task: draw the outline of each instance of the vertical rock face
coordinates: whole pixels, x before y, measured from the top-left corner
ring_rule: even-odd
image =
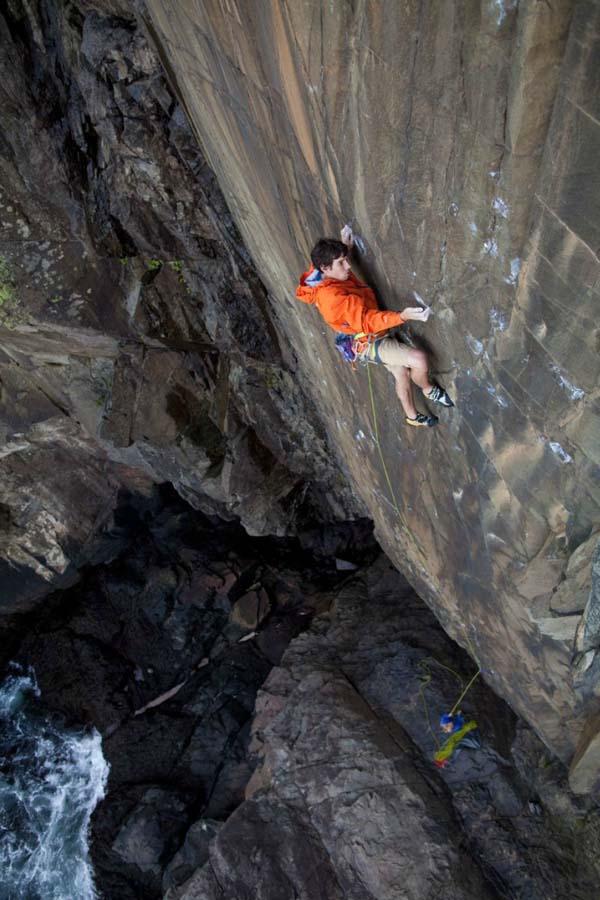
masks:
[[[549,605],[572,554],[598,525],[598,357],[599,201],[597,163],[600,138],[597,82],[600,9],[593,2],[354,3],[222,3],[215,0],[146,0],[147,21],[172,82],[217,176],[243,237],[277,305],[279,321],[329,430],[329,437],[350,470],[356,490],[370,510],[386,553],[406,571],[450,632],[482,660],[487,677],[563,759],[569,760],[596,700],[579,701],[571,683],[571,649],[580,611],[564,616]],[[415,290],[433,306],[434,317],[415,339],[427,341],[439,376],[458,404],[433,433],[406,433],[389,378],[374,374],[382,449],[400,510],[391,506],[375,440],[365,375],[344,371],[317,312],[295,303],[292,292],[313,240],[351,219],[366,243],[361,265],[385,306],[400,310]]]

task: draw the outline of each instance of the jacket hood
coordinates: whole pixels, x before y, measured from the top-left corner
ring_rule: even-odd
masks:
[[[312,267],[300,277],[300,282],[296,292],[297,298],[309,303],[314,303],[316,299],[316,289],[327,280],[319,270]]]

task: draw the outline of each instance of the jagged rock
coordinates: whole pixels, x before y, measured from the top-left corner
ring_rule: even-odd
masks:
[[[169,889],[174,888],[186,881],[191,875],[207,861],[209,845],[216,835],[222,823],[211,819],[201,819],[193,824],[187,832],[185,840],[182,846],[175,855],[165,871],[163,878],[163,889],[166,893],[165,900],[170,900],[174,893],[169,893]]]
[[[600,779],[598,775],[598,769],[600,765],[600,715],[595,715],[588,723],[581,737],[580,742],[570,767],[569,774],[569,783],[572,790],[578,794],[587,794],[596,793],[600,785]]]
[[[113,843],[113,849],[126,865],[136,867],[146,874],[157,876],[162,872],[161,860],[182,831],[186,804],[172,792],[155,788],[151,788],[143,794],[140,802],[133,812],[128,816]]]
[[[336,573],[333,561],[310,555],[298,542],[250,538],[239,525],[205,518],[186,505],[173,491],[163,488],[150,504],[122,498],[118,523],[130,542],[113,562],[97,566],[68,591],[53,593],[26,623],[14,617],[8,640],[3,641],[2,662],[15,659],[34,667],[45,705],[70,722],[97,726],[103,737],[103,751],[110,765],[108,796],[94,813],[92,850],[97,879],[105,896],[153,900],[161,895],[161,879],[175,852],[182,851],[173,866],[171,884],[180,883],[204,860],[195,856],[203,842],[193,830],[186,844],[187,827],[200,818],[222,822],[241,803],[254,766],[248,754],[250,723],[257,691],[291,639],[309,624],[310,619],[297,614],[298,597],[309,598],[318,592],[324,607],[332,604],[334,588],[344,576]],[[258,570],[265,587],[255,591],[258,599],[268,589],[273,596],[271,614],[249,641],[238,640],[248,629],[230,623],[231,603],[250,594]],[[277,584],[297,584],[292,603],[287,595],[279,603]],[[363,523],[363,544],[370,532]],[[349,535],[358,533],[356,525],[348,528]],[[377,552],[371,537],[369,553]]]
[[[309,414],[301,384],[285,369],[295,364],[287,348],[281,349],[269,297],[253,268],[214,179],[128,3],[82,3],[72,9],[51,0],[25,4],[15,0],[0,15],[2,44],[0,101],[5,138],[0,169],[0,376],[3,385],[0,432],[7,523],[21,523],[3,531],[3,549],[14,609],[25,609],[46,593],[75,579],[81,566],[113,551],[98,532],[110,518],[120,488],[170,482],[197,508],[226,517],[239,516],[253,533],[287,533],[294,524],[317,471],[325,478],[310,510],[327,510],[326,519],[357,508],[328,453],[318,419]],[[11,481],[19,470],[44,501],[46,527],[32,511],[22,516],[23,499],[11,494]],[[60,432],[69,433],[69,460],[61,449]],[[77,497],[76,484],[89,490],[89,504]],[[44,430],[44,455],[35,451]],[[106,472],[107,488],[95,483]],[[39,559],[26,548],[39,547]]]
[[[588,601],[590,593],[592,558],[593,553],[598,543],[598,535],[595,534],[577,548],[569,559],[565,572],[565,578],[559,585],[552,597],[550,606],[553,611],[562,614],[582,613]]]
[[[575,615],[573,616],[559,616],[541,619],[537,619],[537,624],[541,633],[558,642],[573,644],[581,616]]]
[[[274,774],[279,782],[278,796],[252,798],[233,814],[210,847],[210,871],[189,882],[181,896],[182,900],[216,897],[240,898],[254,896],[267,898],[298,897],[307,900],[375,896],[382,900],[402,895],[418,900],[436,896],[443,881],[446,898],[481,898],[495,896],[485,886],[480,873],[466,861],[451,837],[454,826],[440,800],[404,756],[404,748],[377,722],[343,679],[328,678],[326,684],[315,679],[304,697],[293,697],[306,724],[317,732],[311,739],[303,730],[294,757],[280,742],[281,765]],[[315,743],[314,736],[327,737],[327,758]],[[324,712],[322,693],[326,693],[327,725],[319,728]],[[300,776],[300,764],[307,770],[294,791],[294,780]],[[213,888],[206,893],[208,873],[213,875]],[[289,724],[297,729],[300,717]],[[335,719],[330,715],[335,704]]]
[[[209,848],[209,862],[173,895],[181,900],[303,897],[387,897],[470,896],[526,896],[540,900],[559,900],[570,890],[576,869],[577,820],[582,810],[552,770],[552,802],[570,833],[555,833],[543,807],[549,786],[539,799],[526,781],[547,770],[538,758],[526,760],[523,779],[515,773],[510,754],[515,725],[509,711],[478,681],[462,702],[467,715],[476,715],[484,741],[479,751],[463,751],[438,775],[431,760],[436,747],[433,731],[440,712],[449,710],[467,673],[451,642],[432,627],[433,619],[384,559],[340,589],[329,621],[317,621],[288,647],[280,666],[272,670],[257,699],[251,748],[259,763],[246,790],[246,800],[226,822]],[[593,849],[579,870],[582,897],[592,897],[599,877],[593,870]],[[476,866],[462,855],[459,846],[470,846],[492,882],[487,886]],[[360,628],[366,608],[369,612],[369,629]],[[415,755],[417,745],[424,754],[420,762]],[[317,868],[321,881],[312,880]]]
[[[70,419],[53,415],[41,422],[33,424],[25,436],[13,436],[5,447],[0,463],[3,514],[0,526],[0,574],[3,586],[0,618],[26,611],[53,589],[67,586],[77,580],[81,566],[111,559],[123,549],[129,537],[117,524],[121,499],[135,491],[141,503],[152,504],[153,486],[149,478],[125,465],[112,463]]]
[[[581,652],[586,652],[590,650],[596,650],[600,648],[600,541],[598,541],[592,554],[591,561],[591,586],[588,598],[579,628],[575,647]]]
[[[231,619],[234,623],[251,630],[256,628],[269,613],[271,605],[268,595],[264,589],[260,588],[257,590],[248,592],[236,601],[235,605],[231,614]]]

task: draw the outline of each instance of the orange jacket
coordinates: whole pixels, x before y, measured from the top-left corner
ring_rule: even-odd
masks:
[[[328,325],[337,332],[349,334],[366,333],[376,333],[400,325],[405,321],[399,312],[378,310],[376,298],[372,289],[362,282],[351,272],[346,281],[323,277],[312,285],[306,281],[316,279],[316,270],[312,267],[302,275],[296,293],[297,299],[308,304],[315,304]]]

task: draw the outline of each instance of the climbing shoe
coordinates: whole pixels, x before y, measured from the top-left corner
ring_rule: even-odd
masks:
[[[414,419],[407,416],[405,418],[406,425],[407,424],[414,427],[432,427],[437,425],[439,420],[434,414],[428,414],[418,413]]]
[[[424,396],[429,400],[440,404],[448,408],[454,407],[454,404],[446,391],[435,382],[433,387],[429,393],[424,393]]]

